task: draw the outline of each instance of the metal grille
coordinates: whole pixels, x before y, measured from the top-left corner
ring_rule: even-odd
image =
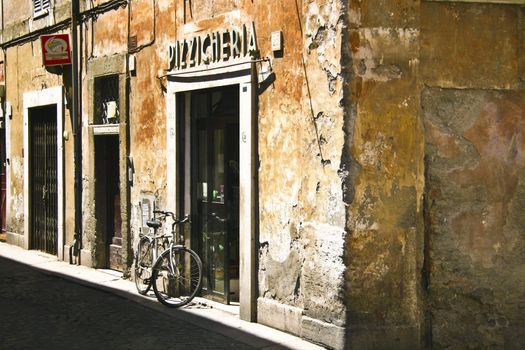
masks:
[[[95,90],[94,109],[95,113],[94,120],[95,124],[119,124],[119,75],[110,75],[108,76],[99,77],[95,79]]]
[[[51,254],[57,254],[57,155],[56,107],[47,107],[32,110],[30,122],[31,130],[30,162],[31,172],[31,248],[44,251]]]

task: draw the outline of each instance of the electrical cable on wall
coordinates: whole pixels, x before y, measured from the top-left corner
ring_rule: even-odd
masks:
[[[22,45],[29,42],[37,40],[42,35],[55,33],[71,27],[71,18],[69,18],[52,25],[39,29],[0,44],[0,48],[4,49],[15,46]],[[83,23],[89,19],[96,19],[100,14],[122,7],[128,6],[130,0],[113,0],[86,11],[85,11],[80,14],[79,23]]]

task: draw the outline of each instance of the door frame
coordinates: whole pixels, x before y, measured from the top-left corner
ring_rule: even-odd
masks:
[[[212,88],[233,85],[239,85],[239,166],[240,170],[239,179],[239,252],[240,257],[239,276],[239,286],[240,318],[249,321],[256,321],[256,290],[257,286],[256,259],[256,197],[257,123],[256,102],[257,104],[256,71],[255,62],[245,62],[236,65],[213,69],[174,73],[167,76],[166,114],[167,150],[167,205],[178,212],[178,198],[186,194],[178,188],[177,167],[177,141],[185,130],[177,130],[177,118],[185,118],[185,110],[178,116],[177,94],[189,92],[195,90]]]
[[[186,168],[190,170],[190,176],[186,175],[189,180],[179,186],[185,186],[186,196],[192,203],[184,203],[191,208],[191,213],[197,213],[198,202],[197,195],[198,182],[193,181],[198,172],[199,164],[200,132],[205,131],[207,147],[207,172],[205,176],[207,180],[207,218],[209,234],[213,234],[210,228],[210,208],[218,204],[213,201],[212,189],[217,188],[211,173],[218,164],[210,163],[216,153],[215,130],[222,130],[224,139],[224,155],[223,159],[225,195],[234,193],[227,188],[231,181],[226,161],[231,153],[227,153],[227,140],[235,140],[228,137],[231,125],[235,123],[237,130],[236,134],[239,135],[239,107],[236,107],[235,114],[211,117],[213,112],[209,103],[207,118],[199,120],[192,120],[193,114],[190,107],[185,109],[185,133],[188,137],[187,152],[183,157]],[[228,220],[223,228],[225,233],[224,240],[224,255],[222,260],[224,275],[223,285],[224,289],[222,293],[217,291],[217,288],[210,288],[213,279],[206,278],[207,285],[205,287],[203,279],[202,289],[206,288],[205,298],[227,304],[231,304],[230,285],[230,264],[229,260],[230,254],[229,246],[232,232],[228,228],[230,221]],[[197,251],[197,245],[201,248],[208,244],[203,244],[202,235],[196,234],[200,237],[195,237],[192,231],[192,237],[198,240],[192,249],[196,250],[202,259],[204,272],[208,272],[211,256],[203,257],[204,249]],[[210,99],[214,91],[222,91],[227,87],[220,87],[201,90],[203,94],[207,94]],[[184,103],[194,106],[194,102],[191,99],[192,92],[184,92],[186,101]],[[237,157],[235,158],[239,163],[239,136],[237,136],[235,144]],[[238,85],[228,85],[231,91],[236,89],[237,99],[235,103],[239,104],[238,95],[239,89]],[[226,197],[223,203],[227,214],[227,203],[230,198]],[[240,239],[237,226],[236,240]],[[191,229],[196,229],[195,221]],[[237,243],[237,250],[240,244]]]
[[[64,130],[64,97],[62,85],[56,87],[35,91],[27,92],[23,94],[23,138],[24,160],[24,239],[23,246],[25,250],[29,249],[30,243],[30,192],[29,153],[29,114],[31,108],[40,107],[50,105],[56,105],[57,131],[57,195],[58,199],[57,208],[57,225],[58,229],[57,236],[57,255],[59,260],[64,260],[64,158],[63,132]]]

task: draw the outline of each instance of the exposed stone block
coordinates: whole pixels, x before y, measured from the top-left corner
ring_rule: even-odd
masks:
[[[365,1],[350,1],[350,3],[356,3],[356,5],[351,4],[349,8],[359,13],[359,21],[361,26],[366,27],[388,27],[413,28],[418,27],[420,1],[416,0],[399,0],[395,1],[387,0],[367,0]]]
[[[322,344],[334,349],[345,349],[345,328],[321,321],[305,316],[303,316],[301,322],[302,329],[301,330],[301,336],[311,341]]]
[[[286,305],[267,298],[258,298],[257,320],[258,322],[293,334],[300,335],[301,331],[302,314],[303,310],[299,308]]]
[[[518,82],[519,39],[518,28],[520,9],[516,6],[483,4],[422,2],[421,9],[421,73],[423,81],[428,85],[441,87],[507,89],[515,87]]]
[[[70,255],[70,250],[71,246],[69,245],[65,245],[63,246],[64,252],[63,257],[63,261],[69,262],[70,260],[70,256],[72,256],[73,254]],[[73,255],[73,260],[75,257]]]
[[[432,337],[434,345],[439,348],[492,348],[519,349],[525,344],[523,319],[525,280],[525,240],[523,235],[525,224],[523,213],[525,209],[525,149],[521,140],[525,139],[525,96],[523,92],[498,92],[482,90],[455,90],[429,89],[424,92],[422,100],[426,133],[427,201],[427,230],[430,236],[429,259],[431,263],[430,272],[430,300],[432,316]]]
[[[309,225],[304,225],[303,234],[307,242],[310,242],[305,249],[305,255],[311,258],[304,262],[300,278],[297,282],[297,287],[300,291],[305,310],[304,314],[313,318],[337,324],[344,323],[345,315],[344,299],[342,290],[344,283],[344,265],[343,260],[344,248],[343,243],[344,231],[340,228],[327,225]]]
[[[347,349],[372,350],[390,350],[394,349],[413,350],[420,350],[425,348],[422,344],[420,336],[420,330],[418,326],[398,325],[393,325],[386,327],[382,327],[378,326],[374,327],[357,325],[350,324],[347,329],[348,335],[346,346]]]
[[[80,253],[81,261],[81,265],[89,267],[94,267],[94,261],[93,263],[92,253],[90,250],[82,249]]]
[[[122,271],[123,266],[122,265],[122,246],[114,244],[109,245],[109,268],[114,269],[120,271]]]
[[[409,80],[415,78],[419,52],[419,30],[414,28],[381,28],[361,28],[350,32],[349,44],[351,45],[353,53],[352,59],[355,73],[365,81],[384,82],[390,82],[400,80]]]
[[[9,244],[15,245],[20,247],[24,247],[25,239],[24,241],[24,236],[16,233],[10,232],[6,232],[6,242]]]
[[[517,29],[522,33],[520,37],[521,38],[519,54],[520,63],[520,72],[519,72],[522,85],[525,84],[525,20],[522,19],[525,17],[525,7],[521,6],[521,28]]]
[[[271,299],[265,298],[258,298],[258,322],[302,337],[319,344],[335,349],[344,349],[345,335],[345,328],[340,326],[314,319],[303,315],[303,309],[283,304]]]

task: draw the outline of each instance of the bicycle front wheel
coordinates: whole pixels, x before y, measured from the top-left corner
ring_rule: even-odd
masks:
[[[183,247],[174,247],[165,250],[157,260],[153,268],[152,285],[156,296],[159,301],[166,306],[175,308],[183,306],[189,303],[200,290],[202,279],[202,263],[198,255],[190,249]]]
[[[151,286],[151,280],[153,260],[153,251],[152,253],[153,246],[150,241],[150,240],[145,237],[142,237],[139,242],[135,256],[135,267],[134,265],[135,281],[136,287],[139,293],[143,295],[147,294]]]

